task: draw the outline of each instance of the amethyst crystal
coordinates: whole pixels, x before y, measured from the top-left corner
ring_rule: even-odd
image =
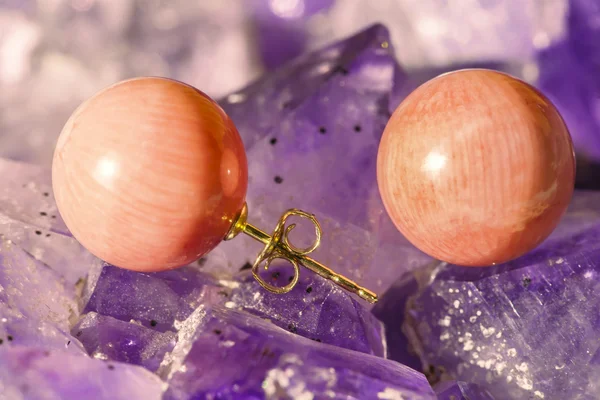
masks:
[[[226,307],[244,310],[270,320],[279,326],[311,339],[384,357],[386,353],[382,324],[349,294],[327,281],[309,272],[305,273],[294,290],[286,296],[272,294],[262,289],[252,277],[242,274],[237,281],[218,281],[192,267],[186,267],[171,271],[151,274],[138,273],[103,264],[100,268],[93,269],[88,282],[89,299],[83,313],[90,313],[82,323],[86,326],[108,324],[105,335],[95,336],[91,339],[78,337],[80,328],[73,328],[72,333],[80,339],[91,355],[96,351],[107,353],[97,348],[111,347],[116,335],[113,331],[127,331],[126,327],[111,319],[103,319],[102,315],[126,322],[135,321],[133,329],[141,335],[149,335],[153,332],[177,331],[180,321],[185,320],[198,305],[225,303]],[[283,268],[280,272],[272,269],[270,278],[280,285],[287,283],[288,276]],[[115,355],[108,358],[123,361],[122,356]],[[140,338],[142,349],[148,340]]]
[[[64,350],[78,354],[85,354],[85,350],[81,344],[56,324],[51,322],[28,317],[22,314],[18,311],[10,308],[3,304],[0,304],[0,350],[7,347],[18,346],[39,347],[39,348]]]
[[[562,41],[542,52],[538,55],[539,77],[537,84],[556,104],[564,118],[570,130],[577,151],[580,156],[597,164],[600,163],[600,117],[599,108],[600,80],[596,71],[600,65],[600,29],[597,22],[600,17],[600,4],[595,0],[569,0],[568,32]],[[594,177],[597,181],[598,168]]]
[[[40,261],[59,275],[69,290],[73,290],[77,282],[86,276],[89,265],[93,258],[82,246],[71,237],[57,210],[53,197],[49,170],[37,166],[0,159],[0,236],[10,240],[14,245],[20,248],[32,258]]]
[[[124,322],[116,319],[91,312],[85,315],[80,322],[73,327],[71,333],[82,343],[89,355],[95,358],[128,363],[142,366],[153,372],[157,370],[166,353],[172,350],[176,341],[176,334],[172,332],[162,333],[135,323]]]
[[[419,354],[426,369],[431,371],[431,379],[450,377],[481,385],[493,395],[502,399],[541,398],[591,398],[596,395],[600,371],[596,362],[599,353],[597,309],[599,302],[600,231],[599,212],[588,213],[587,218],[595,218],[596,223],[587,229],[557,230],[556,234],[534,251],[510,263],[486,268],[465,268],[442,264],[419,276],[419,291],[408,303],[409,312],[404,326],[413,347]],[[568,216],[563,224],[570,222]],[[592,195],[598,200],[598,193]]]
[[[34,320],[47,321],[68,332],[69,318],[77,312],[77,305],[75,301],[73,291],[66,288],[58,275],[9,240],[0,239],[0,304],[16,311],[20,314]]]
[[[435,386],[434,388],[439,400],[496,400],[487,391],[476,385],[459,381],[445,381]]]
[[[41,348],[17,346],[0,351],[0,399],[60,399],[129,400],[133,399],[156,400],[161,399],[162,383],[157,377],[140,367],[117,363],[108,363],[59,350],[46,350]]]
[[[189,316],[197,306],[221,301],[228,294],[216,286],[215,280],[209,276],[190,266],[168,271],[156,273],[140,273],[122,269],[103,263],[91,271],[86,289],[87,301],[83,313],[93,312],[127,322],[133,321],[142,326],[161,332],[177,330],[175,325]]]
[[[310,272],[305,272],[294,289],[286,295],[282,296],[262,290],[259,284],[249,275],[241,280],[240,286],[233,290],[230,301],[226,304],[228,308],[237,308],[270,320],[281,328],[313,340],[378,356],[384,357],[386,352],[382,324],[349,294],[330,282]],[[284,271],[275,270],[271,275],[272,284],[281,285],[287,284],[288,276]]]
[[[216,398],[230,399],[291,398],[322,398],[342,395],[346,398],[415,399],[434,399],[435,395],[422,374],[394,362],[361,353],[335,347],[299,337],[257,317],[235,311],[199,308],[190,318],[180,332],[180,341],[161,374],[168,379],[169,388],[165,394],[165,399]]]
[[[305,50],[309,35],[306,28],[309,17],[332,6],[333,0],[305,0],[294,2],[275,2],[268,0],[255,0],[252,11],[260,53],[263,63],[267,69],[273,70],[302,54]]]
[[[322,224],[324,235],[322,246],[313,254],[316,259],[376,292],[382,292],[401,274],[431,260],[407,242],[393,226],[382,205],[376,183],[376,161],[378,142],[389,116],[390,96],[395,86],[404,84],[405,76],[394,59],[388,33],[382,26],[376,25],[346,40],[322,50],[303,56],[264,79],[232,96],[222,103],[237,125],[248,149],[249,171],[249,221],[267,231],[272,229],[283,212],[292,206],[315,214]],[[234,272],[251,260],[261,248],[249,239],[240,238],[221,245],[207,257],[206,269],[223,273],[224,269]],[[389,259],[403,260],[392,268],[380,268]],[[312,238],[310,233],[296,236]]]

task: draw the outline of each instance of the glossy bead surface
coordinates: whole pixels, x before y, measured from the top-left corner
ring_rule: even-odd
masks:
[[[464,70],[443,75],[424,84],[407,97],[395,111],[384,131],[378,154],[378,185],[387,211],[397,228],[419,249],[441,260],[465,266],[484,266],[511,260],[534,248],[552,232],[567,207],[573,192],[575,168],[573,148],[568,130],[555,107],[539,92],[527,84],[502,73],[485,70]]]
[[[53,162],[53,188],[60,213],[76,239],[96,256],[119,267],[140,271],[156,271],[174,268],[193,261],[212,249],[223,239],[236,215],[242,209],[247,189],[247,161],[242,141],[232,121],[214,101],[196,89],[176,81],[160,78],[138,78],[113,85],[88,100],[77,109],[66,124],[58,140]]]

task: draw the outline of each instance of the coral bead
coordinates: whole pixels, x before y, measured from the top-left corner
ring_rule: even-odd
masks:
[[[236,215],[242,209],[247,189],[247,160],[241,139],[232,121],[214,101],[196,89],[176,81],[160,78],[139,78],[119,83],[104,90],[82,104],[69,119],[59,137],[53,160],[53,187],[59,211],[75,238],[94,255],[119,267],[140,271],[158,271],[182,266],[198,258],[212,249],[223,239]]]
[[[465,266],[482,266],[509,261],[532,249],[547,237],[557,225],[571,198],[574,186],[575,162],[570,135],[559,113],[549,100],[528,84],[501,73],[485,70],[464,70],[443,75],[424,84],[407,97],[395,111],[384,131],[378,154],[378,185],[387,211],[396,226],[416,247],[438,259]]]

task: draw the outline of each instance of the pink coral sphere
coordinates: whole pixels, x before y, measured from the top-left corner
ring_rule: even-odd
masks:
[[[139,271],[160,271],[185,265],[213,249],[224,237],[244,203],[247,187],[247,161],[242,141],[232,121],[214,101],[197,89],[173,80],[158,78],[139,78],[118,83],[104,90],[82,104],[69,119],[58,140],[53,162],[53,187],[58,207],[68,227],[78,241],[96,256],[119,267]]]
[[[575,169],[574,154],[569,132],[557,110],[548,99],[530,85],[502,73],[485,70],[465,70],[443,75],[424,84],[407,97],[395,111],[385,129],[378,153],[378,184],[387,211],[398,229],[419,249],[440,260],[467,266],[483,266],[511,260],[532,249],[550,235],[565,211],[573,192]]]

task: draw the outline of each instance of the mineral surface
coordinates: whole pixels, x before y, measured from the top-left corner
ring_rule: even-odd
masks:
[[[186,337],[176,347],[170,360],[161,372],[162,376],[167,379],[169,386],[163,399],[219,398],[228,399],[279,399],[342,398],[371,399],[436,399],[433,391],[422,374],[395,362],[301,338],[255,316],[231,310],[198,308],[185,323],[179,337]]]
[[[364,305],[304,270],[298,287],[286,297],[276,297],[263,291],[244,273],[260,248],[248,238],[240,238],[223,244],[193,266],[160,275],[126,273],[93,259],[68,233],[53,202],[49,170],[0,158],[0,398],[136,399],[185,398],[211,393],[226,398],[269,399],[304,398],[456,399],[562,398],[593,399],[600,392],[598,363],[597,278],[600,197],[590,194],[577,194],[562,224],[541,248],[514,263],[479,271],[442,266],[410,245],[396,230],[384,211],[375,186],[375,160],[378,141],[389,114],[409,90],[433,75],[423,70],[404,72],[392,53],[414,67],[430,64],[500,62],[495,66],[537,84],[559,105],[572,132],[578,151],[592,164],[597,158],[597,80],[593,73],[598,55],[597,1],[570,0],[568,25],[564,25],[567,1],[537,2],[494,1],[450,2],[378,1],[378,9],[335,1],[325,16],[318,12],[306,25],[280,13],[276,16],[298,44],[332,41],[380,18],[393,22],[391,39],[380,25],[318,51],[305,54],[219,102],[239,127],[250,161],[250,222],[269,232],[283,211],[294,206],[316,214],[324,228],[322,247],[313,256],[380,294],[389,289],[374,314],[385,322],[390,358],[424,371],[436,385],[436,395],[420,373],[380,357],[386,349],[379,325]],[[54,140],[73,108],[95,91],[118,80],[137,75],[159,75],[177,78],[218,97],[258,74],[248,50],[248,29],[240,1],[196,2],[161,3],[70,1],[39,2],[10,0],[0,5],[0,104],[0,155],[28,161],[50,161]],[[314,239],[312,227],[301,222],[289,239],[299,246]],[[275,64],[300,51],[292,45],[291,52],[266,61]],[[301,18],[312,14],[314,1],[288,2],[308,5]],[[524,39],[506,41],[506,18],[512,21],[510,36]],[[275,280],[290,279],[285,268]],[[255,13],[257,24],[271,22]],[[592,184],[598,174],[587,174]],[[262,41],[263,50],[273,42]]]
[[[9,349],[0,350],[0,398],[14,400],[37,399],[63,399],[128,400],[133,399],[160,400],[162,391],[162,381],[141,367],[118,363],[111,363],[59,350],[50,350],[34,347],[15,346]]]
[[[572,211],[555,234],[536,250],[510,263],[484,268],[464,268],[443,264],[437,265],[416,279],[419,286],[416,295],[408,300],[404,329],[432,379],[451,377],[480,385],[499,398],[562,398],[585,399],[597,396],[600,369],[597,362],[599,351],[597,311],[600,291],[600,228],[598,208],[598,193],[577,193],[578,200],[594,198],[593,209],[578,210],[586,215],[587,223],[569,226],[577,217],[578,211]]]

